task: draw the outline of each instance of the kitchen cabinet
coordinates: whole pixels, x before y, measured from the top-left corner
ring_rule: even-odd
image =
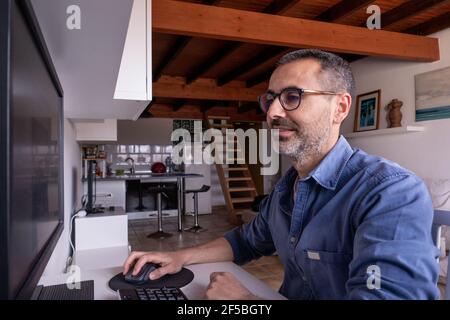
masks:
[[[117,119],[105,119],[103,120],[77,121],[75,119],[74,123],[76,134],[76,140],[82,142],[90,142],[117,141]]]
[[[102,180],[97,178],[95,182],[96,199],[95,204],[101,206],[106,207],[115,206],[125,208],[126,206],[126,197],[125,199],[126,191],[126,187],[125,180]],[[84,194],[87,195],[87,182],[84,182]]]

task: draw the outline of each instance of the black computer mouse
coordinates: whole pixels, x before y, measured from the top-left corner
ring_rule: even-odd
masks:
[[[149,274],[156,269],[160,267],[160,265],[159,264],[151,263],[146,263],[141,269],[138,273],[138,274],[134,276],[132,274],[133,272],[133,268],[130,268],[130,269],[124,278],[126,282],[137,285],[142,284],[143,284],[151,279],[149,279]]]

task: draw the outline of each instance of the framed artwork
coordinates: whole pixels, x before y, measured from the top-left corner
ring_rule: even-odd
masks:
[[[416,75],[415,78],[415,99],[416,121],[423,121],[450,118],[450,67],[436,70]]]
[[[374,130],[378,129],[379,125],[380,101],[380,89],[375,91],[363,94],[357,96],[354,129],[355,132]]]

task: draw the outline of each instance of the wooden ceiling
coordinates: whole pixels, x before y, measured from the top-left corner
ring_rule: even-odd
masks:
[[[202,118],[204,113],[227,114],[238,120],[260,121],[264,119],[257,106],[256,98],[266,87],[275,62],[286,52],[303,47],[295,36],[306,30],[307,34],[303,34],[304,47],[320,45],[324,48],[336,48],[335,52],[351,62],[368,55],[374,55],[421,61],[431,61],[438,60],[437,42],[432,42],[430,38],[409,35],[425,36],[450,27],[450,0],[225,0],[184,0],[180,1],[156,0],[153,4],[153,100],[141,117]],[[366,12],[368,5],[378,5],[381,10],[381,30],[371,31],[364,27],[369,16]],[[330,36],[335,38],[334,46],[328,46]],[[376,48],[365,49],[375,42]],[[323,24],[318,21],[335,24]],[[330,35],[325,34],[330,29]],[[291,18],[308,20],[295,20]]]

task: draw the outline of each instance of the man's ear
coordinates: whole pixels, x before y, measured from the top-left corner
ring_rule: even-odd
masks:
[[[337,124],[341,124],[345,119],[347,117],[350,110],[351,105],[352,101],[351,95],[349,93],[345,93],[338,96],[338,105],[336,109],[335,110],[333,121]]]

